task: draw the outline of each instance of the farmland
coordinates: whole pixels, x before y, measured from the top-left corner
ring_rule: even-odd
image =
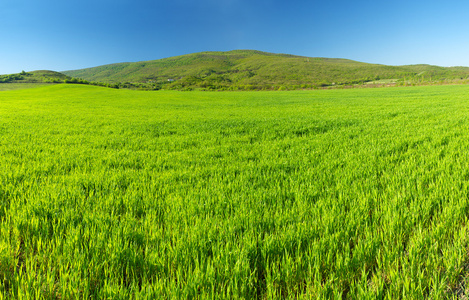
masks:
[[[447,298],[465,294],[466,273],[469,269],[468,239],[469,185],[469,87],[464,85],[370,89],[269,92],[149,92],[107,89],[102,87],[63,84],[0,93],[0,297],[61,299],[84,298],[235,298],[277,299],[282,298]]]

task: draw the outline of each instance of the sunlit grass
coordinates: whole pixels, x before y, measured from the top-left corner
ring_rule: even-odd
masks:
[[[50,85],[52,84],[44,83],[1,83],[0,86],[0,91],[9,91],[14,90],[27,89],[41,87]]]
[[[469,87],[458,86],[295,92],[212,93],[194,92],[139,92],[84,86],[58,85],[35,89],[0,93],[0,291],[3,296],[14,298],[208,298],[376,298],[450,298],[460,286],[468,260],[469,164]]]

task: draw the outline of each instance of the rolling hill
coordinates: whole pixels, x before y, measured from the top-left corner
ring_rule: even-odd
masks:
[[[78,70],[60,72],[50,71],[36,71],[0,76],[0,83],[73,83],[99,85],[108,87],[155,90],[163,89],[172,90],[285,90],[359,86],[416,85],[455,83],[469,83],[469,67],[443,67],[423,64],[417,65],[394,66],[365,63],[346,59],[330,58],[316,58],[284,54],[277,54],[251,50],[235,50],[226,52],[203,52],[150,61],[113,64]]]
[[[444,81],[461,81],[469,78],[469,67],[443,67],[428,65],[418,65],[392,66],[359,62],[345,59],[327,58],[315,58],[284,54],[277,54],[251,50],[235,50],[226,52],[202,52],[150,61],[113,64],[78,70],[67,71],[61,72],[66,75],[90,81],[95,81],[113,84],[119,83],[123,87],[135,87],[157,89],[195,89],[216,90],[287,89],[314,88],[328,86],[342,86],[371,83],[413,84],[418,83],[432,83]]]
[[[4,75],[0,75],[0,83],[44,83],[65,82],[63,81],[72,78],[62,73],[53,71],[45,70],[39,70],[37,71],[27,72],[23,72],[16,74]]]
[[[115,88],[119,88],[119,85],[106,83],[102,82],[91,82],[78,78],[74,78],[59,72],[47,70],[40,70],[28,72],[22,71],[21,73],[5,75],[0,75],[0,91],[15,89],[19,89],[35,87],[46,84],[68,83],[77,84],[83,84],[96,85]]]

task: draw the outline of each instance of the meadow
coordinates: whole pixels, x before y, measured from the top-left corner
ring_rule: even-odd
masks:
[[[10,299],[207,299],[317,299],[343,298],[348,299],[440,299],[465,296],[469,264],[468,249],[469,178],[469,85],[274,92],[150,92],[110,89],[92,86],[61,84],[30,89],[0,92],[0,298]]]
[[[52,84],[44,83],[9,83],[5,84],[0,84],[0,92],[3,91],[19,90],[24,89],[34,88],[51,85]]]

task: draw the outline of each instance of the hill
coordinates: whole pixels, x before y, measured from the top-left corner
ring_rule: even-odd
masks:
[[[41,85],[55,83],[64,83],[83,84],[103,86],[115,88],[119,87],[119,85],[100,82],[90,82],[86,80],[71,77],[62,73],[54,71],[44,70],[39,70],[37,71],[28,72],[22,71],[21,73],[5,75],[0,75],[0,91],[15,89],[19,89],[35,87]]]
[[[326,58],[315,58],[284,54],[277,54],[251,50],[235,50],[227,52],[203,52],[150,61],[112,64],[91,68],[61,72],[69,76],[80,78],[85,80],[119,84],[123,87],[136,87],[156,89],[175,89],[182,90],[186,89],[227,90],[273,89],[284,88],[290,89],[311,88],[330,86],[343,86],[361,84],[404,84],[431,83],[444,81],[465,80],[469,78],[469,67],[443,67],[428,65],[391,66],[385,65],[364,63],[346,59]]]
[[[59,72],[44,70],[37,70],[39,71],[26,72],[22,71],[21,73],[16,74],[4,75],[0,75],[0,83],[53,83],[64,82],[64,80],[71,79],[71,77]]]

